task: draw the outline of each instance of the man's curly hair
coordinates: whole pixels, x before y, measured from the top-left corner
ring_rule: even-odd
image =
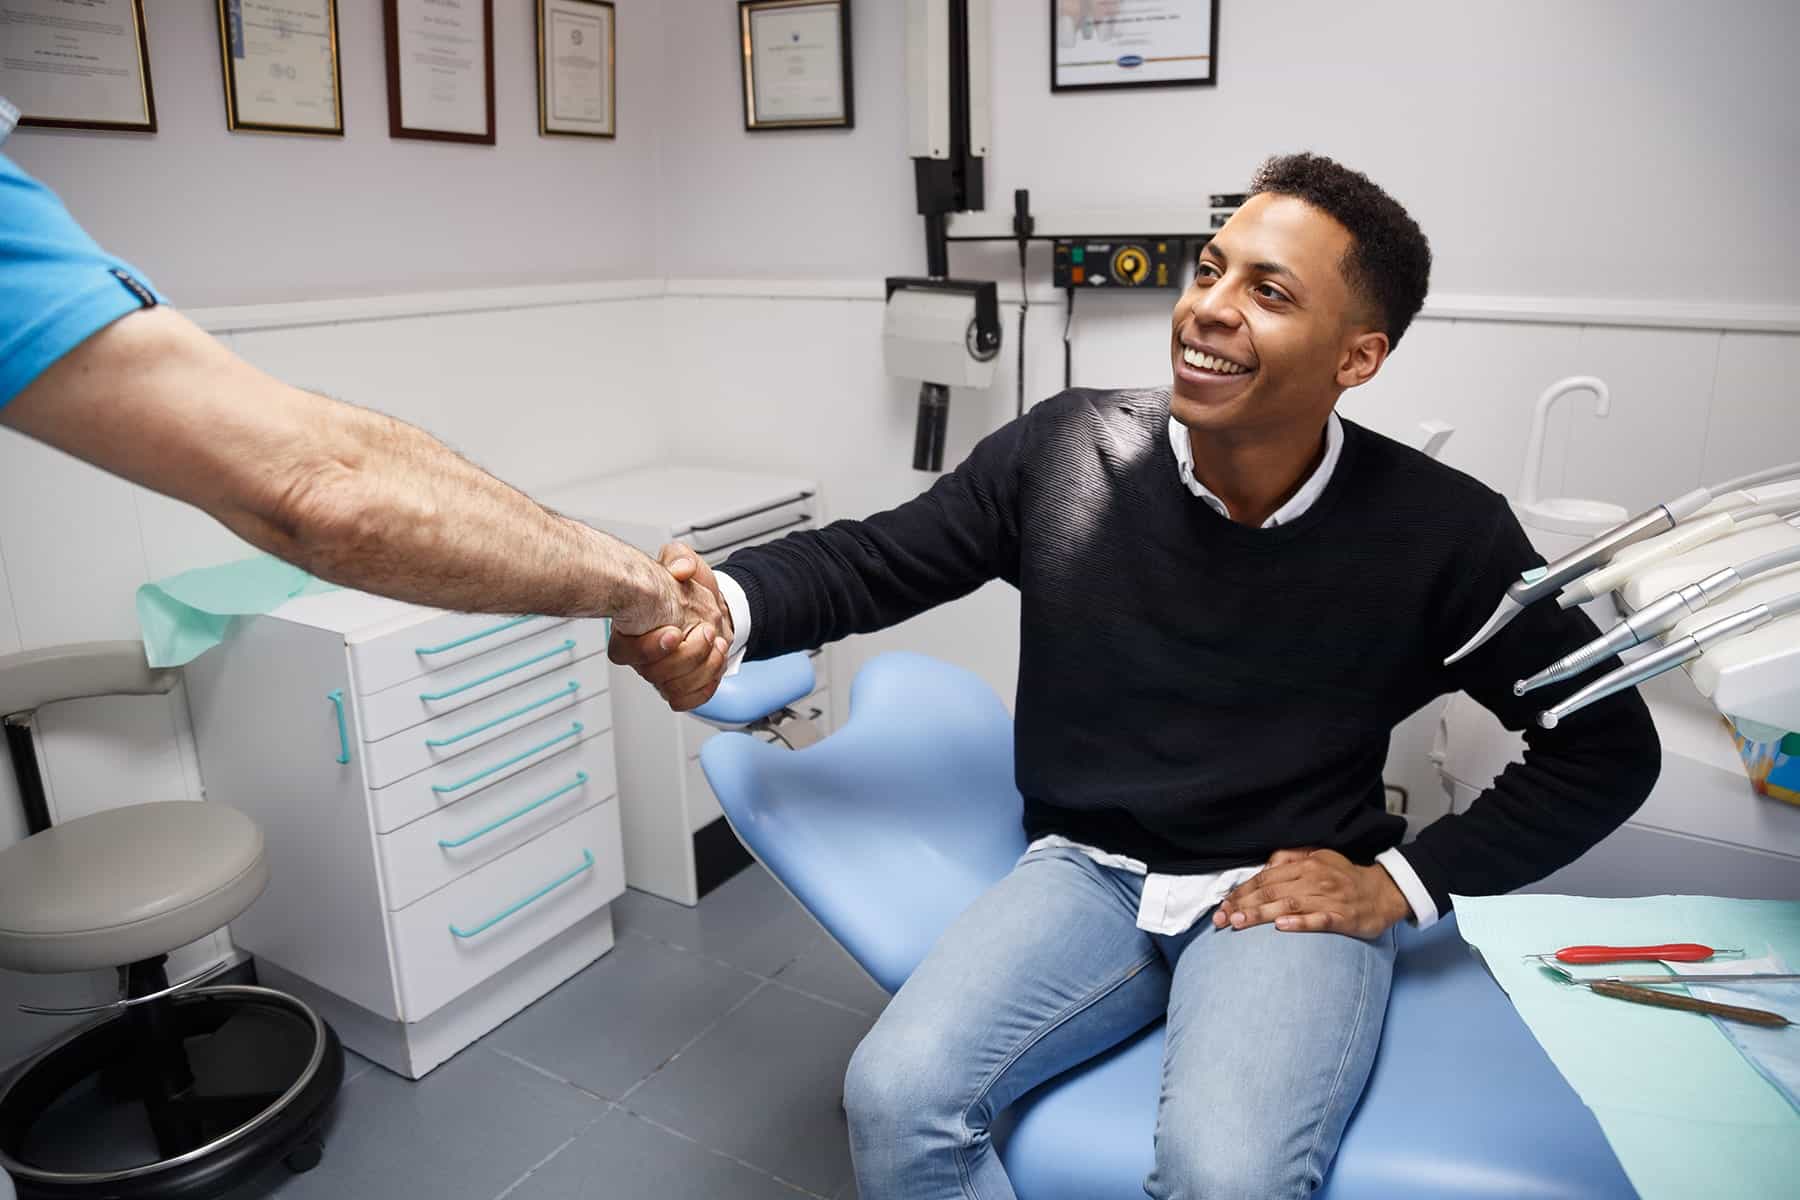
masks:
[[[1428,289],[1432,253],[1424,233],[1402,206],[1366,176],[1322,155],[1302,153],[1271,157],[1258,168],[1251,182],[1251,192],[1292,196],[1330,215],[1352,234],[1352,246],[1340,266],[1353,294],[1374,308],[1392,347],[1396,345],[1422,305]]]

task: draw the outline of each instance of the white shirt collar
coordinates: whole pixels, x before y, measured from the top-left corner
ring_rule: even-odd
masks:
[[[1295,521],[1310,508],[1325,490],[1340,458],[1344,439],[1342,423],[1334,410],[1328,418],[1325,434],[1325,450],[1319,465],[1292,497],[1265,521],[1262,528],[1268,529]],[[1222,516],[1231,519],[1224,502],[1201,483],[1194,475],[1192,449],[1187,429],[1172,416],[1168,420],[1169,440],[1177,462],[1179,477],[1186,488]]]

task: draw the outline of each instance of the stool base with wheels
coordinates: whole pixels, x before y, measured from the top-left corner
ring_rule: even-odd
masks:
[[[220,804],[186,802],[137,804],[51,825],[28,733],[27,708],[74,696],[166,691],[173,677],[148,670],[135,643],[79,647],[0,658],[0,701],[32,835],[0,853],[0,968],[38,974],[118,969],[119,999],[81,1009],[22,1008],[30,1014],[95,1017],[38,1055],[0,1088],[0,1166],[23,1200],[212,1200],[278,1163],[305,1172],[322,1160],[324,1121],[343,1079],[343,1051],[335,1032],[298,998],[254,986],[203,986],[223,965],[171,985],[166,955],[225,926],[259,897],[269,878],[261,832],[247,816]]]

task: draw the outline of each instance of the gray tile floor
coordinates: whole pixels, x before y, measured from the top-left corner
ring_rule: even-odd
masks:
[[[415,1084],[352,1056],[331,1125],[324,1163],[303,1177],[276,1172],[243,1193],[241,1200],[499,1200],[669,1200],[855,1198],[840,1101],[843,1072],[853,1048],[881,1010],[886,998],[761,869],[751,866],[690,909],[631,891],[614,906],[618,945],[601,960]]]

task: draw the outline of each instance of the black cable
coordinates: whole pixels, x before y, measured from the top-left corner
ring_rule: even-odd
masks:
[[[1076,289],[1072,285],[1067,288],[1067,309],[1063,334],[1064,362],[1064,389],[1072,388],[1072,349],[1070,332],[1072,324],[1075,293]]]
[[[1021,301],[1019,315],[1017,370],[1017,416],[1022,418],[1025,406],[1024,384],[1026,315],[1029,308],[1027,269],[1028,244],[1035,227],[1035,220],[1030,214],[1029,189],[1016,189],[1014,193],[1014,208],[1013,229],[1017,242],[1021,288]]]

